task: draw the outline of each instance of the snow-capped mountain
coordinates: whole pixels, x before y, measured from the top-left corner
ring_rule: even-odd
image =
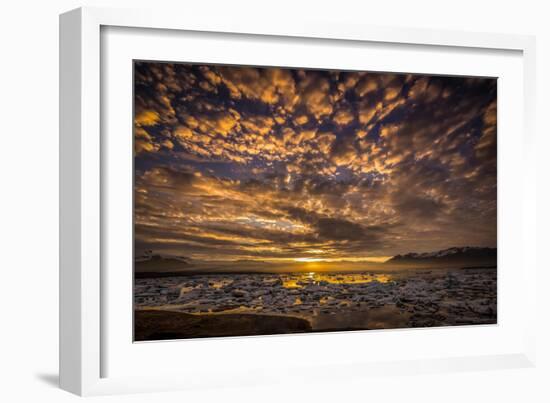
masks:
[[[179,256],[171,256],[158,254],[154,254],[150,251],[146,251],[143,255],[135,258],[135,262],[138,263],[151,262],[155,262],[176,261],[182,263],[189,263],[190,258]]]
[[[191,259],[186,257],[178,256],[170,256],[158,254],[155,254],[151,251],[147,251],[141,256],[137,256],[135,259],[135,275],[138,276],[144,273],[158,273],[176,271],[188,268],[191,263]]]
[[[453,247],[446,249],[432,252],[399,254],[388,260],[387,263],[428,263],[432,264],[439,263],[445,263],[471,265],[496,265],[497,252],[496,248],[478,247],[472,247],[466,246],[464,247]]]

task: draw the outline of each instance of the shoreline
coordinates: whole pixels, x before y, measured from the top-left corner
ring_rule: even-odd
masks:
[[[214,337],[222,337],[302,333],[307,333],[313,331],[310,322],[304,319],[291,316],[258,314],[250,313],[236,314],[232,313],[226,314],[192,314],[173,311],[153,309],[134,310],[134,341],[146,341]]]
[[[274,275],[287,275],[308,273],[308,270],[299,271],[258,271],[250,270],[236,271],[212,270],[204,271],[192,269],[182,270],[161,272],[145,271],[134,271],[134,279],[140,279],[173,277],[221,275],[249,275],[253,274]],[[390,273],[397,272],[435,270],[433,271],[448,270],[472,270],[497,269],[497,265],[478,265],[458,267],[446,266],[445,267],[423,266],[413,267],[396,265],[391,267],[374,269],[340,270],[342,271],[332,270],[315,271],[319,274],[350,274],[373,273]]]

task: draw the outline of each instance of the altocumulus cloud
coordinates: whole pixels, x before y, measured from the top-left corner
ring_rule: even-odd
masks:
[[[400,74],[135,62],[135,111],[134,122],[136,251],[151,249],[203,259],[244,259],[297,258],[317,253],[324,258],[386,256],[400,252],[433,250],[456,245],[496,246],[496,79]]]

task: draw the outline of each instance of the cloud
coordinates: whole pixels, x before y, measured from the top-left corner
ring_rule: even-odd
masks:
[[[350,111],[346,109],[341,109],[335,113],[333,120],[339,125],[346,125],[348,124],[354,120],[354,114]]]
[[[246,98],[254,100],[258,100],[267,104],[281,104],[287,109],[292,109],[297,99],[295,92],[295,84],[292,75],[289,70],[276,68],[270,69],[222,67],[217,69],[218,75],[209,71],[208,75],[219,77],[219,81],[215,80],[215,84],[223,83],[228,89],[231,96],[236,99]]]
[[[402,252],[442,248],[467,242],[491,246],[496,240],[496,80],[487,79],[353,72],[335,72],[292,69],[217,66],[136,62],[134,138],[136,175],[135,181],[136,243],[202,258],[255,258],[305,256],[312,250],[323,250],[323,256],[385,256]]]
[[[193,173],[177,170],[167,167],[156,167],[145,172],[139,181],[140,184],[152,187],[156,187],[164,189],[170,189],[179,191],[189,189],[197,178]]]
[[[358,96],[361,97],[378,90],[378,84],[376,79],[374,75],[367,74],[362,78],[359,81],[355,86],[354,84],[355,91]]]
[[[252,133],[262,135],[264,136],[270,133],[275,122],[273,118],[266,116],[254,116],[248,119],[244,119],[242,122],[242,126]]]
[[[173,132],[176,137],[183,140],[192,138],[194,135],[193,131],[188,127],[186,126],[179,126]]]
[[[372,106],[364,103],[360,105],[359,114],[359,120],[361,124],[365,125],[369,124],[379,109],[381,109],[382,104],[378,104],[380,105],[380,107],[376,106]]]
[[[141,126],[139,127],[148,126],[153,126],[157,124],[160,120],[160,116],[158,112],[151,110],[144,110],[137,114],[135,120],[136,125]]]
[[[365,230],[361,225],[343,219],[333,218],[320,218],[315,225],[320,237],[333,240],[339,240],[358,241],[364,239],[366,235]]]
[[[134,145],[134,151],[137,155],[138,154],[145,151],[146,152],[153,152],[158,150],[159,149],[159,145],[155,144],[143,139],[136,139]]]
[[[440,200],[426,196],[405,194],[401,192],[396,195],[394,207],[403,214],[406,214],[411,217],[423,219],[428,219],[431,217],[437,216],[440,211],[444,208],[444,203]]]
[[[162,142],[162,146],[166,148],[167,149],[172,150],[174,147],[174,145],[172,141],[168,139],[167,139]]]
[[[306,116],[308,115],[299,115],[294,119],[294,123],[297,125],[302,125],[306,124],[309,120],[310,119]]]
[[[387,101],[391,101],[397,98],[401,91],[401,88],[399,87],[387,87],[384,94],[384,100]]]
[[[335,142],[334,146],[332,147],[331,154],[331,160],[335,165],[340,166],[344,166],[349,165],[358,157],[358,153],[352,142],[353,139],[345,138],[340,141]]]
[[[317,141],[317,145],[319,149],[322,153],[326,155],[330,154],[333,145],[335,140],[336,140],[336,136],[334,134],[330,133],[323,133],[319,135],[318,135],[316,139]]]
[[[318,119],[323,116],[331,114],[333,110],[330,93],[330,85],[328,79],[318,76],[312,73],[306,75],[299,84],[301,104],[314,116]]]
[[[205,124],[212,128],[216,133],[226,136],[230,134],[234,127],[238,124],[239,118],[238,114],[230,113],[219,113],[214,115],[211,120],[204,119]]]
[[[483,121],[484,125],[482,130],[482,134],[475,147],[476,156],[478,159],[491,158],[496,158],[496,135],[497,113],[497,108],[496,101],[493,101],[487,108],[483,116]]]

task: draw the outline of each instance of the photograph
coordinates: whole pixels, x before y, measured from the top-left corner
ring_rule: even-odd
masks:
[[[4,116],[2,167],[2,275],[1,403],[128,403],[349,403],[371,400],[386,403],[550,403],[550,295],[549,235],[550,222],[550,95],[550,25],[546,2],[460,2],[446,7],[436,0],[378,2],[281,0],[255,6],[248,0],[172,1],[117,0],[49,1],[25,0],[2,3],[2,111]]]
[[[390,72],[210,64],[133,60],[133,330],[134,342],[204,338],[497,324],[497,78]]]

